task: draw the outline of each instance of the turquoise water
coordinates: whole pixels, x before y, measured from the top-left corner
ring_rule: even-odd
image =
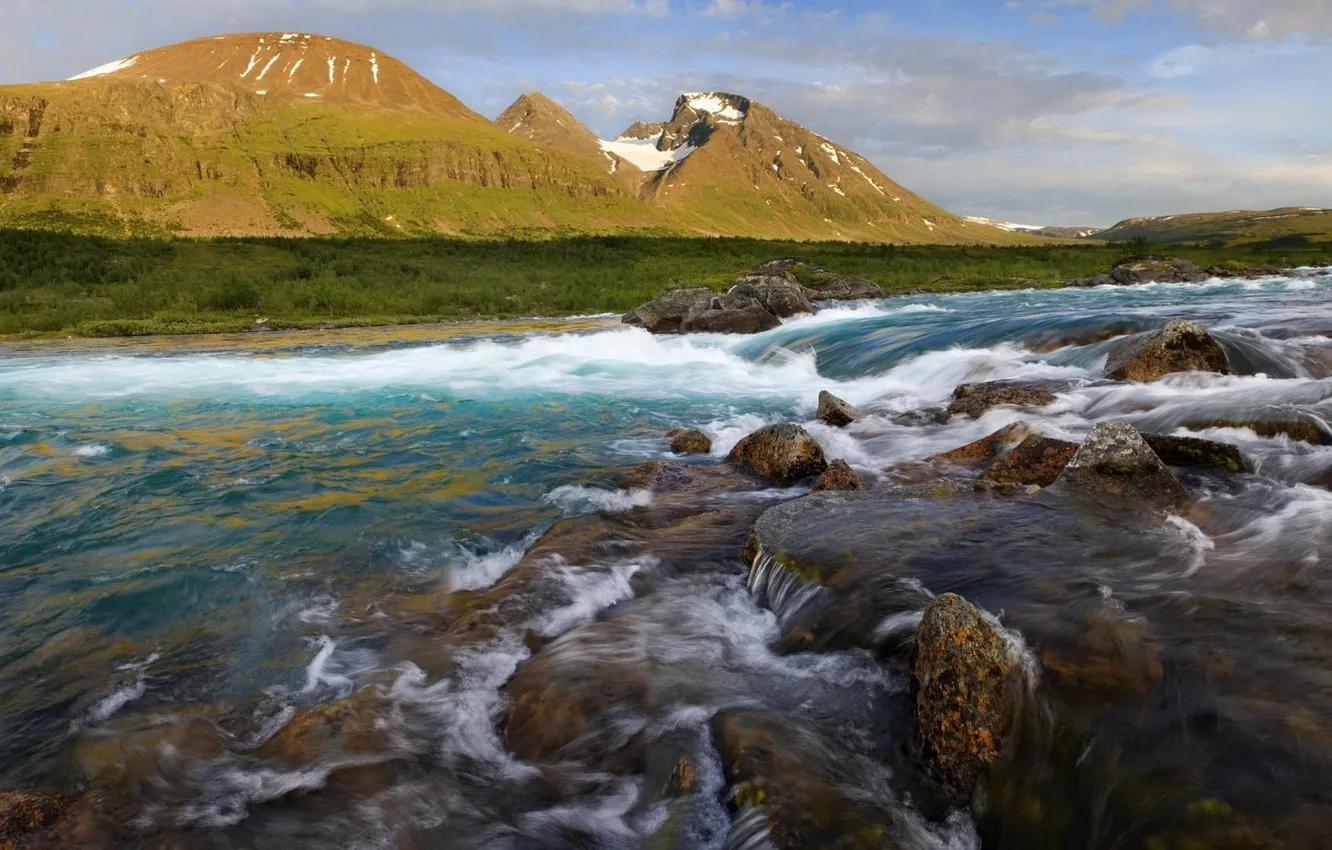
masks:
[[[892,415],[945,403],[960,382],[1018,377],[1068,379],[1079,383],[1038,417],[1051,433],[1078,438],[1097,420],[1123,418],[1164,431],[1210,415],[1292,411],[1332,430],[1332,277],[1311,272],[1267,281],[943,296],[830,308],[757,337],[661,338],[613,324],[564,332],[496,333],[433,340],[428,332],[283,336],[278,339],[0,347],[0,786],[77,783],[87,743],[126,738],[151,718],[203,716],[237,740],[264,741],[297,710],[346,696],[373,682],[400,681],[410,662],[414,688],[428,688],[441,668],[413,656],[420,612],[452,593],[491,587],[551,525],[562,518],[648,506],[652,494],[622,489],[625,470],[665,455],[662,434],[675,426],[701,427],[714,438],[714,462],[745,434],[768,422],[811,419],[819,390],[827,389],[877,414],[845,432],[810,425],[827,450],[874,480],[892,466],[964,444],[1020,417],[1012,410],[936,427],[899,424]],[[1220,552],[1281,544],[1322,586],[1332,539],[1332,450],[1229,428],[1207,433],[1242,444],[1261,474],[1242,516],[1220,541]],[[1150,387],[1097,384],[1107,335],[1152,328],[1177,315],[1207,323],[1257,377],[1177,377]],[[161,811],[194,828],[251,830],[245,838],[258,847],[287,834],[246,807],[281,795],[226,786],[239,800],[205,818],[197,801],[226,794],[194,774],[170,780],[192,804],[137,796],[148,831],[162,828]],[[729,578],[717,578],[713,628],[741,628],[749,651],[761,653],[773,627]],[[492,723],[504,700],[500,688],[525,653],[511,650],[439,724]],[[568,586],[569,628],[637,594],[627,574]],[[598,835],[640,835],[649,827],[606,803],[632,793],[619,787],[588,792]],[[494,823],[507,823],[506,841],[544,829],[518,815],[487,810],[466,821],[478,847]],[[852,688],[889,688],[860,656],[847,656],[828,680]],[[1195,526],[1180,543],[1205,559],[1219,543]],[[973,840],[956,824],[919,843]],[[717,828],[698,839],[700,847],[719,841]]]

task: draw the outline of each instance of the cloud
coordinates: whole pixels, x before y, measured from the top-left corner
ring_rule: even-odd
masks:
[[[755,17],[764,20],[770,20],[784,16],[794,8],[794,4],[790,2],[775,4],[766,3],[761,0],[710,0],[701,13],[704,17],[727,18]]]
[[[1321,35],[1332,34],[1332,3],[1327,0],[1047,0],[1048,5],[1084,7],[1095,17],[1108,20],[1119,20],[1131,13],[1154,13],[1174,16],[1192,25],[1224,36],[1254,41],[1280,40],[1296,34]]]

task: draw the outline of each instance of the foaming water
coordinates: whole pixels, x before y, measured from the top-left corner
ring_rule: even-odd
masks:
[[[830,307],[755,337],[655,337],[632,327],[404,342],[350,335],[265,349],[242,338],[203,352],[170,343],[0,352],[0,690],[18,732],[0,741],[0,779],[14,786],[64,783],[72,757],[85,772],[134,751],[144,793],[128,802],[139,838],[183,827],[223,831],[235,847],[363,846],[636,847],[671,829],[690,847],[768,846],[755,811],[733,805],[726,735],[768,728],[810,764],[843,766],[823,789],[915,848],[979,848],[978,832],[965,813],[926,809],[895,756],[907,747],[888,721],[908,693],[902,668],[884,661],[911,641],[924,598],[950,590],[986,597],[1024,667],[1112,627],[1108,645],[1181,693],[1205,692],[1162,726],[1245,730],[1255,760],[1276,759],[1287,787],[1302,789],[1320,749],[1295,759],[1258,698],[1224,676],[1234,669],[1267,670],[1267,695],[1332,710],[1317,637],[1328,633],[1326,561],[1332,548],[1332,445],[1255,431],[1253,423],[1294,420],[1332,438],[1332,278],[1314,270],[1260,281],[935,296]],[[1018,420],[1073,441],[1104,420],[1237,443],[1255,472],[1189,479],[1199,498],[1187,513],[1125,536],[1151,541],[1151,555],[1057,548],[996,565],[979,577],[952,563],[910,574],[912,542],[945,540],[925,507],[899,542],[908,604],[866,614],[865,642],[787,653],[793,629],[836,595],[763,555],[745,578],[737,564],[745,529],[763,506],[804,495],[806,488],[739,489],[708,502],[739,534],[703,525],[664,535],[686,496],[626,488],[624,472],[642,462],[669,458],[662,434],[674,427],[699,427],[713,439],[712,456],[684,461],[711,468],[753,429],[790,419],[804,423],[830,456],[846,459],[873,485],[907,463],[964,445]],[[1179,316],[1209,324],[1245,375],[1175,375],[1148,386],[1111,383],[1099,377],[1114,340]],[[1056,380],[1056,401],[1040,409],[997,408],[976,419],[905,415],[946,405],[959,383],[1003,379]],[[811,422],[820,391],[830,390],[870,414],[843,430]],[[530,742],[509,723],[525,689],[545,711]],[[659,790],[677,759],[691,764],[694,789],[669,798]],[[1230,767],[1208,792],[1221,797],[1253,778]],[[967,533],[997,541],[1005,529],[985,526]]]

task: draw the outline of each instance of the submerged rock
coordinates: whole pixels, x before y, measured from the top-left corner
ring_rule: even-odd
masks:
[[[1134,500],[1155,507],[1175,507],[1188,500],[1188,493],[1137,431],[1126,423],[1099,423],[1093,430],[1059,476],[1057,484],[1086,492]]]
[[[916,714],[916,740],[925,763],[943,783],[962,795],[969,795],[986,768],[999,757],[1013,719],[1015,667],[1003,638],[972,604],[956,594],[944,594],[928,606],[919,627],[911,671]]]
[[[1122,343],[1110,353],[1103,375],[1107,379],[1125,381],[1152,382],[1168,374],[1180,372],[1210,372],[1224,374],[1233,374],[1228,357],[1218,342],[1200,324],[1176,319],[1159,331]]]
[[[707,303],[713,298],[713,292],[705,288],[687,288],[667,291],[657,298],[640,306],[623,317],[622,321],[626,324],[640,326],[654,334],[680,333],[682,324],[687,314],[700,303]]]
[[[828,468],[822,447],[803,427],[789,422],[762,428],[740,441],[727,457],[729,462],[741,465],[782,486],[789,486],[809,478],[820,475]]]
[[[707,435],[696,429],[676,429],[667,433],[670,449],[674,454],[683,456],[692,455],[702,455],[710,453],[712,448],[712,441]]]
[[[865,414],[845,401],[827,391],[822,391],[819,396],[816,418],[828,425],[839,428],[847,426],[858,419],[863,418]]]
[[[1238,446],[1231,444],[1198,438],[1143,433],[1142,437],[1163,462],[1171,466],[1219,469],[1238,473],[1251,471],[1251,467],[1244,458]]]
[[[26,839],[54,825],[70,806],[70,800],[63,795],[46,791],[19,791],[0,794],[0,848],[23,847]]]
[[[1325,433],[1315,422],[1304,419],[1234,419],[1215,418],[1204,420],[1191,420],[1183,423],[1183,427],[1189,430],[1204,430],[1214,428],[1232,428],[1253,430],[1259,437],[1283,437],[1316,445],[1332,445],[1332,434]]]
[[[863,480],[844,460],[838,459],[829,464],[828,468],[820,477],[812,492],[839,491],[863,491],[865,487]]]
[[[768,276],[756,275],[744,278],[727,293],[731,296],[751,298],[757,301],[769,312],[779,318],[788,318],[796,315],[816,312],[806,295],[804,289],[797,283],[785,276]]]
[[[1005,456],[989,467],[982,475],[983,480],[1001,484],[1051,486],[1078,451],[1079,446],[1074,443],[1032,434]]]
[[[1055,397],[1052,385],[1046,383],[1018,381],[996,381],[990,382],[965,384],[958,386],[954,393],[954,400],[947,410],[950,416],[962,414],[976,419],[994,406],[1034,406],[1041,407],[1054,403]]]
[[[707,333],[752,334],[760,333],[780,326],[780,320],[765,308],[759,300],[739,294],[730,294],[697,302],[687,312],[680,324],[680,333]]]

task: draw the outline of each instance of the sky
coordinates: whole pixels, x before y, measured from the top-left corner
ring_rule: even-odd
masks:
[[[1332,206],[1332,0],[553,0],[6,0],[0,36],[0,84],[63,78],[144,49],[205,35],[262,30],[314,32],[369,44],[406,62],[483,114],[494,118],[521,92],[540,90],[563,104],[604,138],[639,120],[666,120],[680,92],[721,90],[746,95],[868,157],[893,179],[956,213],[1034,224],[1106,226],[1127,217],[1284,206]]]

